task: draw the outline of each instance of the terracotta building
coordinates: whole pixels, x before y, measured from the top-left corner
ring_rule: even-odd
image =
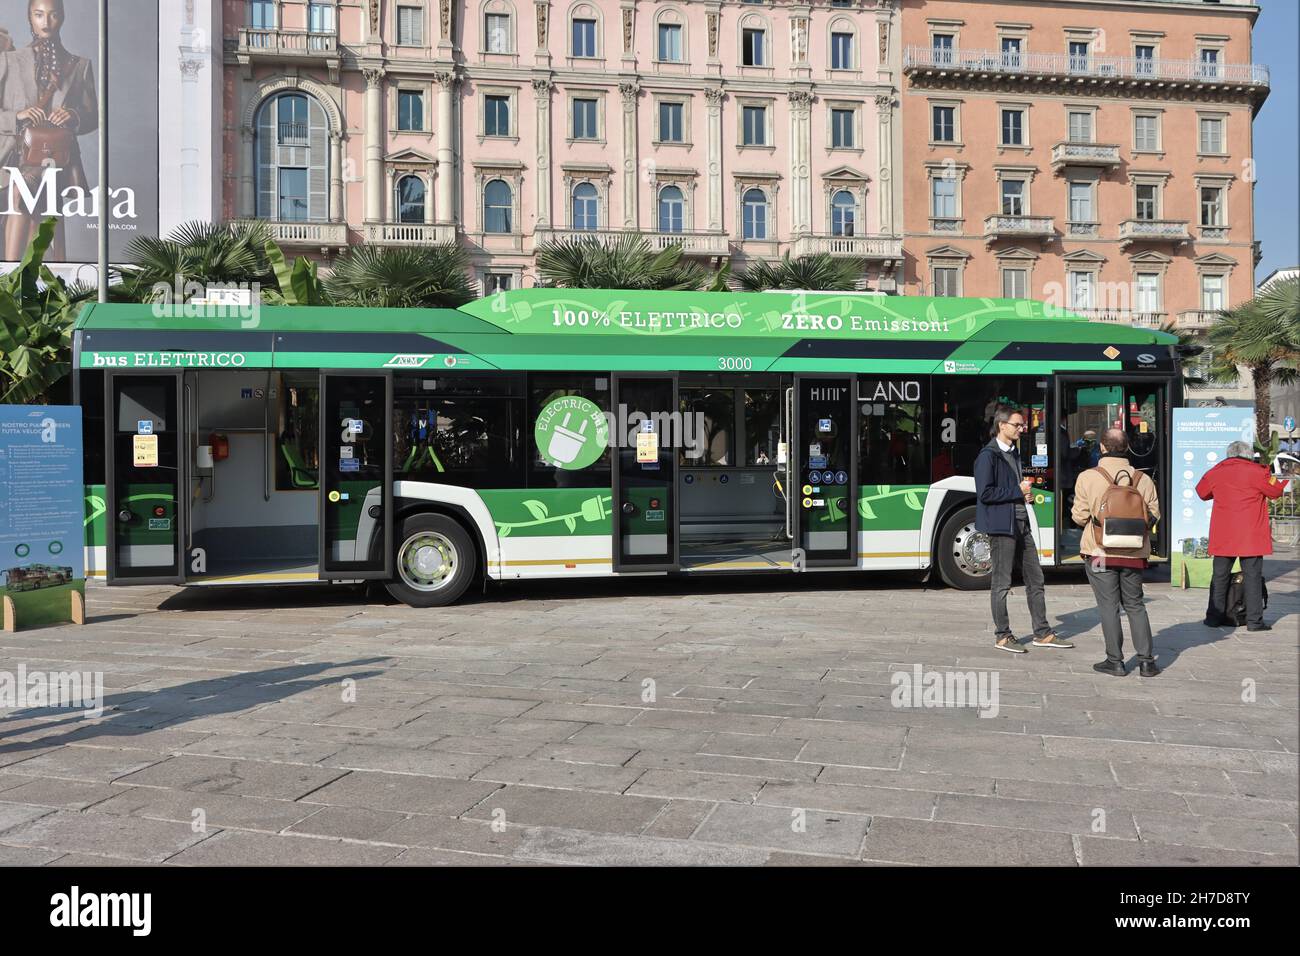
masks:
[[[823,251],[864,260],[863,285],[893,285],[901,261],[902,196],[891,175],[903,160],[897,97],[902,56],[895,0],[809,0],[804,3],[608,0],[224,0],[224,218],[267,220],[283,244],[327,256],[352,243],[403,245],[456,240],[470,251],[485,290],[534,282],[534,250],[544,240],[578,234],[613,238],[629,230],[645,234],[655,246],[678,241],[692,257],[747,259]]]
[[[1055,302],[1101,319],[1156,327],[1172,322],[1191,331],[1208,327],[1216,310],[1234,305],[1253,294],[1254,244],[1252,119],[1269,91],[1268,71],[1251,60],[1251,30],[1260,8],[1235,0],[902,0],[903,88],[904,290],[910,293],[1029,297]]]

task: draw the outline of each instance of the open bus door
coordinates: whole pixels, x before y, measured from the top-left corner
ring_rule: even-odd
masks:
[[[393,404],[391,372],[322,372],[320,385],[319,578],[324,579],[386,579],[393,576],[393,485],[391,412]]]
[[[629,417],[636,411],[648,417],[638,423],[638,432],[629,444],[627,435],[610,435],[613,515],[613,568],[619,572],[676,570],[679,566],[677,471],[679,448],[683,438],[677,375],[673,373],[614,374],[612,399],[616,422],[626,421],[619,410],[626,409]],[[574,441],[582,437],[575,432]]]
[[[1100,456],[1099,440],[1108,428],[1121,427],[1129,438],[1131,464],[1155,481],[1163,516],[1152,536],[1152,557],[1168,558],[1168,520],[1172,509],[1183,505],[1170,499],[1171,380],[1164,376],[1081,373],[1057,376],[1055,402],[1057,417],[1055,460],[1057,464],[1057,564],[1080,562],[1080,542],[1082,531],[1071,519],[1075,482],[1079,474],[1095,466]]]
[[[795,375],[791,416],[791,444],[787,451],[787,495],[792,518],[794,567],[850,567],[858,564],[857,457],[857,384],[855,375]]]
[[[187,514],[186,484],[186,424],[183,419],[182,378],[180,370],[143,373],[105,370],[106,580],[108,584],[184,584],[183,531]]]

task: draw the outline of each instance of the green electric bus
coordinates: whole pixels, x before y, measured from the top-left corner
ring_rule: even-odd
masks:
[[[1079,531],[1069,519],[1074,479],[1098,458],[1097,437],[1110,426],[1129,432],[1136,466],[1147,469],[1168,501],[1170,412],[1181,400],[1178,340],[1162,331],[1090,322],[1027,300],[889,297],[862,293],[720,293],[530,289],[494,294],[456,310],[88,305],[74,327],[75,388],[87,427],[87,569],[112,585],[383,581],[395,597],[418,607],[452,603],[474,580],[848,569],[934,572],[955,588],[988,587],[989,543],[974,527],[973,462],[1000,402],[1021,409],[1030,423],[1019,452],[1036,489],[1030,511],[1041,560],[1047,566],[1078,561]],[[1154,552],[1167,556],[1168,536],[1158,527]]]

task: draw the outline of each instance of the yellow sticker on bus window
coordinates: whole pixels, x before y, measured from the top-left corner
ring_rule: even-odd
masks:
[[[153,468],[159,466],[158,436],[153,434],[138,434],[133,436],[133,463],[135,468]]]
[[[1149,423],[1144,420],[1139,423],[1139,432],[1146,434],[1149,430]]]

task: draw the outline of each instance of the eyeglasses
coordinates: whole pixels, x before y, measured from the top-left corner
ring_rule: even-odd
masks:
[[[1028,427],[1027,423],[1021,422],[1016,422],[1008,421],[1004,423],[1019,430],[1026,430]]]

